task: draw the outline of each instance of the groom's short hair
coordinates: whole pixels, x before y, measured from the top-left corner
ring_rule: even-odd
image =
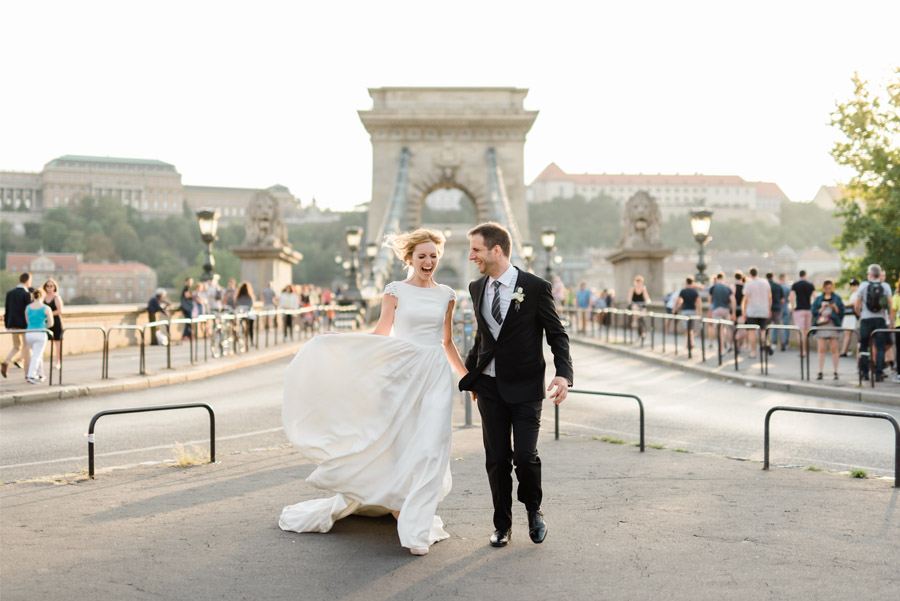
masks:
[[[506,257],[510,257],[511,251],[511,237],[507,229],[498,223],[490,222],[485,222],[471,229],[467,235],[470,237],[476,234],[482,236],[488,251],[495,246],[500,246],[501,250]]]

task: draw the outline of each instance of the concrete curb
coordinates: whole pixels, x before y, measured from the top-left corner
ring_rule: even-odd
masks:
[[[811,396],[825,397],[840,400],[900,406],[900,395],[859,388],[847,389],[816,385],[812,383],[801,382],[735,373],[727,373],[708,368],[679,361],[671,357],[652,355],[642,351],[588,338],[572,336],[571,342],[615,352],[667,367],[716,378],[724,381],[739,382],[761,388]]]
[[[0,396],[0,408],[20,404],[117,393],[146,389],[200,380],[235,370],[250,367],[277,360],[295,354],[303,342],[280,345],[278,349],[262,351],[248,356],[244,355],[216,361],[208,364],[146,376],[134,376],[120,379],[99,381],[94,383],[56,387],[43,387],[39,390],[16,393]]]

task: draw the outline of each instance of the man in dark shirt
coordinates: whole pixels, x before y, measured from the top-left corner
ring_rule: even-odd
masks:
[[[699,292],[696,288],[691,277],[687,277],[685,281],[686,285],[679,293],[678,299],[673,313],[689,316],[702,316],[702,301]],[[691,320],[687,327],[687,344],[689,349],[693,347],[693,342],[694,320]]]
[[[151,322],[168,317],[167,308],[169,303],[166,300],[166,291],[161,288],[156,290],[155,294],[148,302],[147,310],[149,322]],[[159,345],[156,326],[151,327],[150,345]]]
[[[789,297],[791,306],[793,307],[793,315],[794,323],[800,331],[801,337],[801,356],[805,356],[807,352],[806,344],[807,333],[810,329],[812,324],[812,319],[811,306],[813,294],[815,293],[815,286],[806,279],[806,271],[802,269],[799,273],[800,279],[793,283]]]
[[[23,330],[27,328],[25,312],[27,306],[31,301],[31,274],[24,273],[19,276],[19,284],[14,288],[8,291],[5,298],[4,315],[4,327],[8,330]],[[12,347],[5,359],[0,366],[0,375],[6,379],[10,361],[18,367],[24,366],[27,371],[29,356],[29,350],[25,342],[24,333],[15,332],[11,334],[12,338]],[[15,358],[21,356],[21,362]]]
[[[785,300],[784,295],[784,290],[779,283],[774,280],[774,273],[770,272],[766,274],[766,278],[771,290],[771,311],[769,323],[777,325],[780,324],[780,319],[783,305]],[[771,342],[777,343],[779,330],[774,330],[771,335]],[[774,345],[770,344],[767,351],[771,354],[774,350]]]
[[[716,275],[715,282],[709,289],[710,300],[711,306],[709,314],[710,318],[714,319],[735,321],[736,302],[734,297],[734,293],[730,287],[724,284],[725,274],[721,272]],[[721,332],[721,327],[710,324],[707,334],[709,340],[713,340],[716,336],[717,332]],[[730,343],[726,335],[724,347],[726,351],[730,350]],[[730,330],[725,330],[726,334]]]

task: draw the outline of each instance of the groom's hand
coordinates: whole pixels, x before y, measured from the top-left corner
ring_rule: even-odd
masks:
[[[558,377],[554,377],[547,389],[550,393],[555,387],[556,391],[551,393],[550,398],[555,405],[559,405],[567,398],[568,390],[568,382],[565,378],[557,376]]]

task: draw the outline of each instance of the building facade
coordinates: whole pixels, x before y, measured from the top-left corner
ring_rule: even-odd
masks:
[[[218,209],[223,221],[243,221],[249,201],[260,189],[210,186],[195,186],[183,185],[181,175],[173,165],[159,160],[66,155],[50,160],[39,173],[0,171],[0,209],[10,217],[16,215],[25,220],[37,221],[45,210],[68,206],[86,197],[114,199],[148,217],[160,217],[181,214],[185,201],[191,210],[208,207]],[[290,215],[299,210],[299,202],[285,186],[276,185],[267,189],[280,200],[284,214]]]
[[[26,272],[31,273],[34,287],[41,286],[48,279],[53,278],[59,285],[59,291],[65,302],[78,298],[90,299],[98,303],[115,303],[144,302],[152,296],[157,286],[157,275],[149,266],[135,262],[109,263],[88,263],[82,261],[82,255],[70,253],[7,253],[6,270],[15,274]]]
[[[715,211],[717,219],[751,219],[779,223],[781,203],[789,200],[777,184],[769,182],[751,182],[735,175],[715,176],[706,175],[594,174],[571,174],[564,172],[556,163],[552,163],[528,186],[527,199],[532,203],[549,202],[556,198],[569,198],[581,196],[589,200],[601,196],[612,198],[621,206],[634,194],[641,190],[646,191],[657,200],[664,218],[674,215],[686,214],[692,209],[702,207]]]

